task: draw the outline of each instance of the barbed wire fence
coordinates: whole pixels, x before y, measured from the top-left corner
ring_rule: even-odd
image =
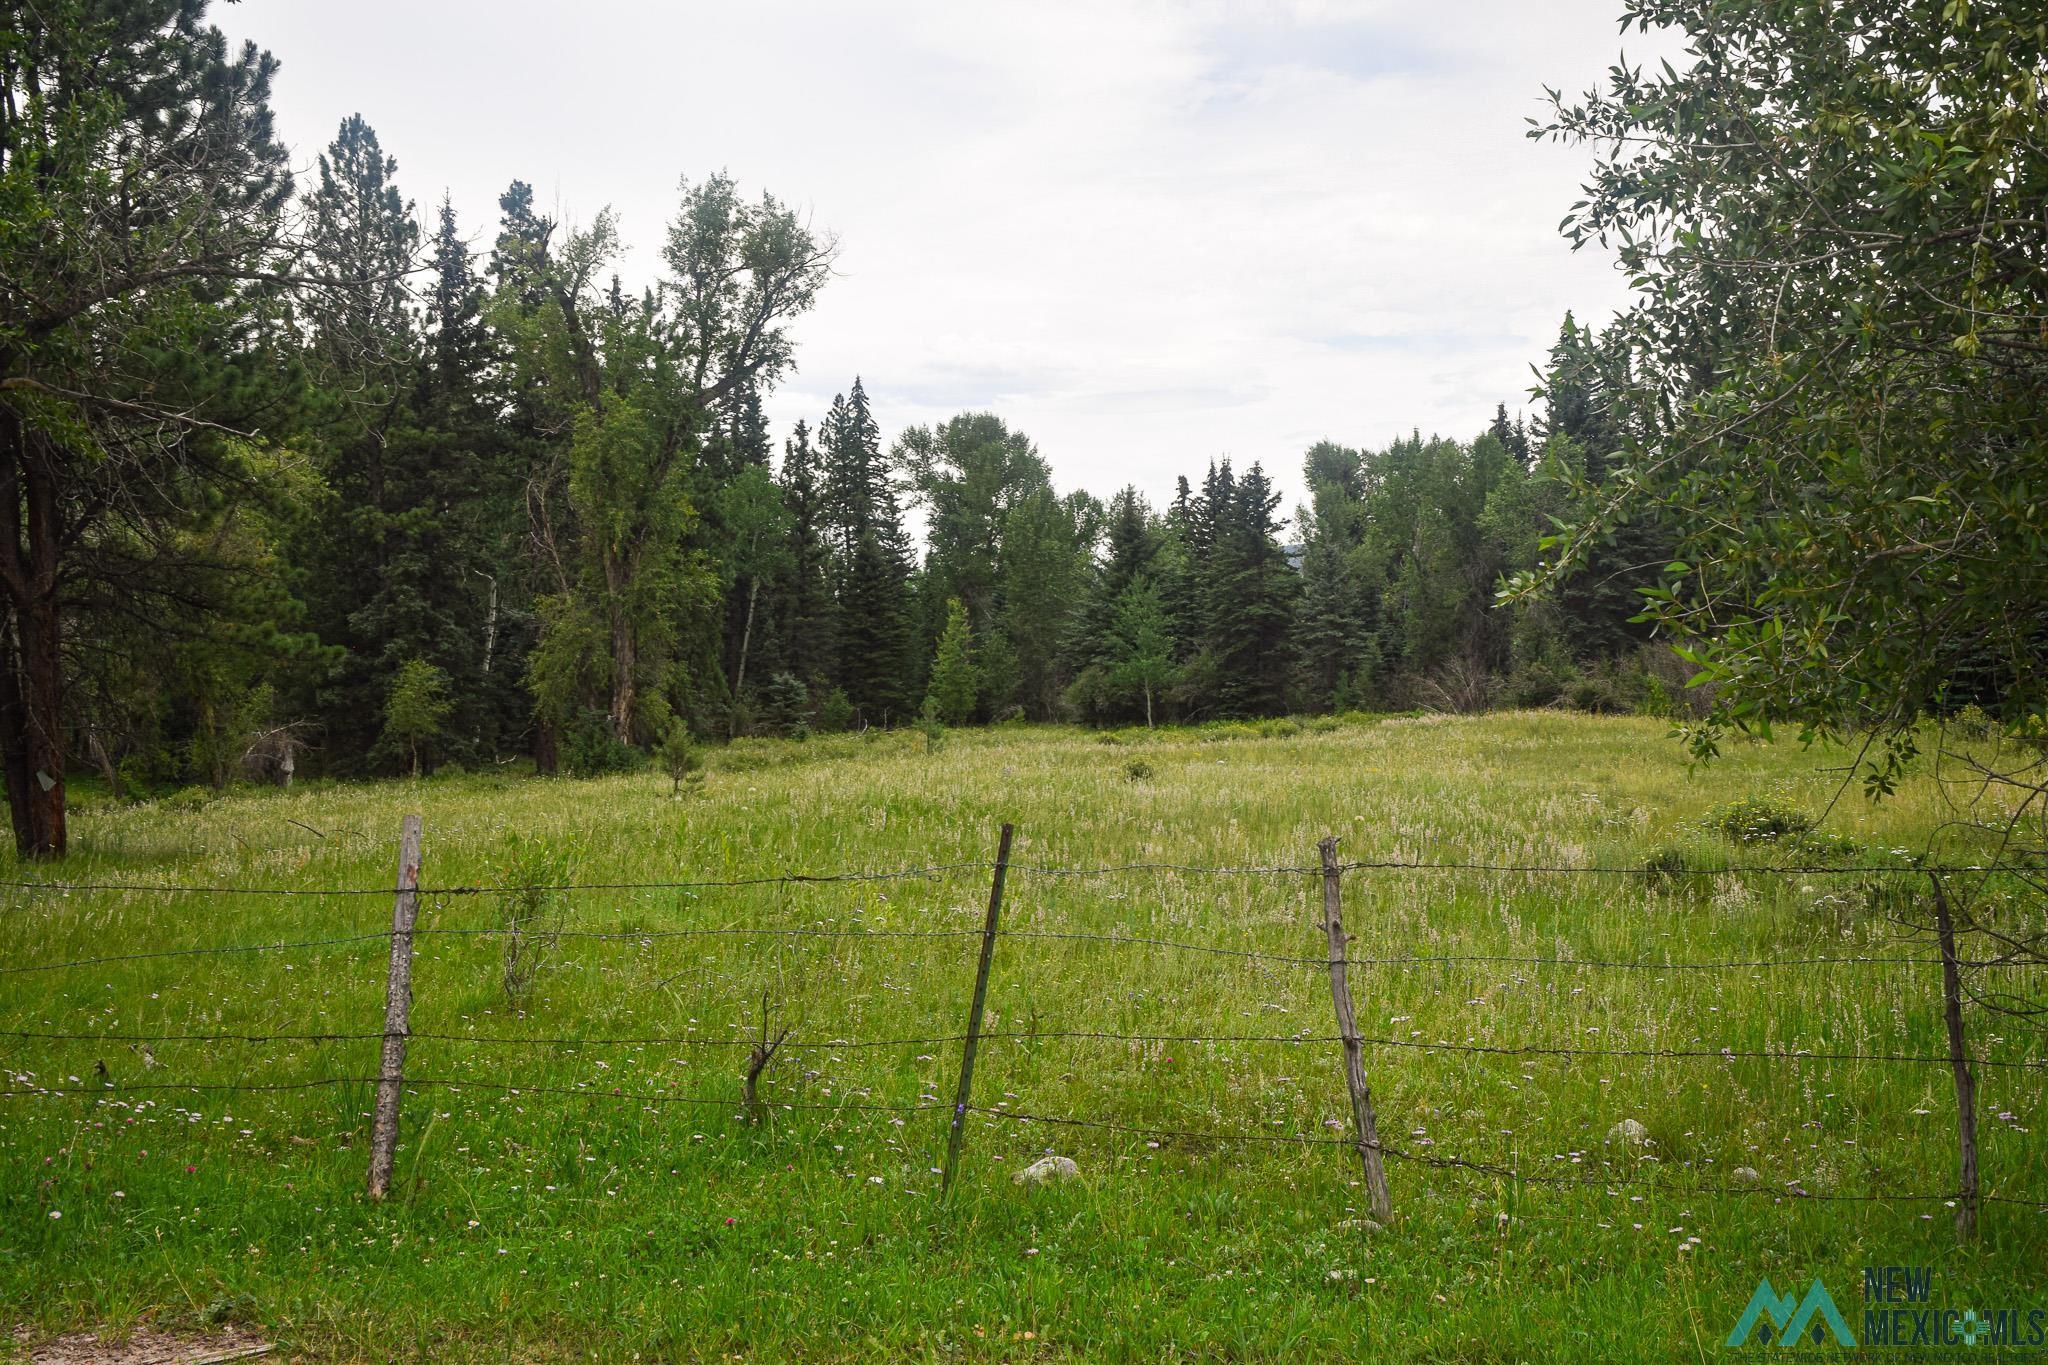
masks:
[[[789,872],[690,880],[422,887],[422,818],[408,815],[401,828],[398,876],[392,886],[286,888],[237,885],[19,880],[0,884],[25,896],[107,894],[392,900],[389,930],[249,943],[209,944],[0,965],[0,976],[47,974],[162,959],[279,953],[380,942],[389,944],[383,1028],[362,1030],[171,1032],[0,1028],[0,1037],[30,1043],[379,1044],[376,1073],[275,1081],[26,1084],[33,1074],[13,1067],[0,1099],[89,1099],[101,1102],[148,1093],[278,1093],[358,1086],[375,1090],[365,1192],[372,1202],[387,1198],[399,1147],[404,1096],[409,1092],[471,1090],[594,1102],[754,1111],[754,1081],[774,1053],[959,1046],[960,1061],[954,1102],[777,1101],[776,1110],[945,1115],[947,1127],[940,1197],[952,1191],[969,1117],[1164,1140],[1349,1150],[1361,1164],[1375,1220],[1394,1217],[1384,1161],[1538,1187],[1862,1203],[1953,1204],[1960,1235],[1973,1235],[1980,1205],[1998,1204],[2048,1212],[2048,1196],[1983,1192],[1975,1134],[1975,1077],[1978,1070],[2048,1072],[2048,1059],[1975,1056],[1960,1025],[1963,971],[2038,968],[2040,961],[2020,953],[1964,958],[1951,932],[1938,937],[1939,955],[1804,954],[1705,960],[1632,959],[1509,953],[1361,954],[1342,924],[1343,880],[1349,874],[1482,872],[1537,877],[1805,877],[1895,875],[1931,878],[1939,896],[1944,877],[2041,873],[2042,867],[1816,864],[1705,869],[1512,862],[1389,860],[1338,861],[1334,837],[1318,843],[1319,863],[1230,866],[1159,862],[1070,867],[1012,862],[1013,827],[1005,824],[995,858],[872,871]],[[759,1038],[684,1035],[546,1036],[414,1030],[412,969],[418,940],[502,938],[531,930],[419,924],[421,900],[579,892],[697,892],[785,886],[852,885],[946,878],[969,873],[990,874],[989,899],[980,929],[900,929],[757,925],[628,930],[548,929],[548,940],[653,942],[690,939],[979,940],[964,1031],[902,1038],[768,1036],[765,1011]],[[1393,1145],[1380,1135],[1365,1055],[1369,1050],[1486,1057],[1712,1062],[1764,1060],[1794,1064],[1856,1063],[1949,1069],[1957,1095],[1957,1184],[1939,1191],[1809,1191],[1798,1180],[1779,1185],[1644,1181],[1640,1172],[1559,1173]],[[1349,972],[1460,964],[1652,973],[1710,973],[1786,969],[1941,969],[1947,1048],[1937,1053],[1790,1048],[1606,1047],[1437,1041],[1367,1035],[1356,1024]],[[1183,1129],[1092,1115],[1043,1114],[974,1101],[974,1072],[980,1044],[1053,1040],[1167,1044],[1338,1045],[1352,1122],[1349,1136]],[[1164,950],[1328,973],[1336,1031],[1279,1033],[1131,1032],[1083,1028],[994,1031],[982,1027],[995,950],[1002,940]],[[1324,954],[1279,953],[1149,935],[1002,927],[1001,916],[1009,876],[1091,879],[1167,873],[1186,876],[1320,879]],[[531,1048],[652,1046],[750,1050],[745,1097],[658,1089],[612,1089],[406,1074],[409,1043],[416,1040],[484,1047]]]

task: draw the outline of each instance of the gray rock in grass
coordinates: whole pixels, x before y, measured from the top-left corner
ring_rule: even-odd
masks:
[[[1061,1156],[1046,1156],[1013,1175],[1013,1182],[1028,1185],[1043,1185],[1075,1178],[1079,1173],[1077,1164],[1069,1158]]]
[[[1611,1128],[1607,1136],[1609,1141],[1618,1141],[1630,1145],[1648,1145],[1650,1140],[1646,1126],[1633,1118],[1620,1121]]]

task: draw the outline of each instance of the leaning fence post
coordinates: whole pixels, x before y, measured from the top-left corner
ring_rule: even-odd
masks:
[[[1010,823],[1002,826],[985,918],[974,987],[963,1047],[962,1059],[942,1175],[941,1198],[947,1197],[954,1178],[970,1101],[972,1076],[980,1035],[986,995],[1014,829]]]
[[[375,1105],[367,1183],[368,1198],[380,1202],[388,1194],[397,1146],[399,1113],[409,1030],[414,927],[417,913],[421,849],[422,817],[416,814],[404,817],[393,914],[380,1071]]]
[[[1959,1184],[1956,1225],[1959,1238],[1974,1239],[1979,1199],[1979,1178],[1977,1140],[1976,1087],[1966,1045],[1962,1012],[1962,994],[1953,918],[1949,901],[1938,873],[1929,872],[1933,887],[1942,970],[1948,1052],[1958,1104]]]
[[[1328,835],[1317,844],[1323,873],[1324,906],[1331,990],[1345,1057],[1345,1077],[1354,1115],[1358,1149],[1364,1168],[1374,1217],[1383,1224],[1391,1219],[1391,1205],[1373,1103],[1362,1059],[1362,1051],[1347,975],[1347,940],[1341,919],[1341,871],[1336,856],[1337,838]]]

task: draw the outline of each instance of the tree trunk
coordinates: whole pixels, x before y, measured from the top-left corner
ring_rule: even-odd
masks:
[[[25,857],[62,858],[67,845],[64,738],[62,728],[62,681],[58,631],[58,612],[54,600],[48,598],[22,617],[21,642],[25,766],[30,840],[20,851]]]
[[[535,770],[538,775],[551,777],[557,775],[559,767],[558,735],[554,725],[546,720],[539,720],[536,726],[534,749]]]
[[[1146,713],[1146,721],[1148,729],[1154,728],[1153,709],[1153,691],[1151,685],[1147,683],[1144,690]]]
[[[610,726],[615,737],[622,743],[631,743],[633,715],[636,702],[636,678],[637,662],[635,638],[631,623],[622,610],[614,609],[612,621],[612,647],[614,675],[609,713]]]
[[[607,548],[602,555],[602,566],[607,588],[613,676],[608,719],[613,736],[622,743],[631,744],[633,718],[636,699],[637,652],[634,625],[625,598],[634,576],[631,565],[622,561],[617,551]]]
[[[752,631],[756,610],[760,580],[757,576],[751,580],[746,615],[738,655],[732,692],[736,704],[742,694]],[[729,725],[729,737],[736,726],[737,712],[736,707],[733,716],[733,724]]]
[[[24,842],[17,831],[18,851],[25,857],[62,858],[67,844],[60,607],[57,594],[61,532],[55,472],[38,436],[27,432],[18,446],[27,537],[11,548],[29,590],[28,601],[17,601],[15,624],[19,662],[20,713],[28,839]]]
[[[108,786],[110,796],[117,801],[123,799],[124,793],[119,770],[97,728],[87,730],[87,737],[90,754]]]
[[[25,740],[26,729],[25,710],[20,685],[19,654],[13,614],[11,610],[0,624],[0,771],[3,771],[13,830],[18,851],[26,853],[32,842],[28,797],[29,779]]]

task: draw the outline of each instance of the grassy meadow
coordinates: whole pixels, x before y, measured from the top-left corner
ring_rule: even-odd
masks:
[[[1737,748],[1695,773],[1657,721],[1534,713],[1101,735],[1046,729],[958,732],[929,755],[914,734],[745,743],[715,753],[700,793],[677,801],[654,773],[580,782],[480,775],[80,809],[72,861],[13,879],[313,889],[388,887],[402,813],[423,812],[427,887],[578,883],[589,890],[423,897],[403,1143],[390,1202],[362,1198],[375,1038],[281,1041],[267,1035],[378,1032],[391,897],[8,890],[0,978],[0,1303],[31,1332],[243,1318],[307,1359],[1710,1360],[1738,1354],[1721,1346],[1760,1276],[1783,1288],[1822,1276],[1858,1328],[1865,1264],[1933,1266],[1936,1298],[2048,1306],[2048,1212],[1990,1204],[1978,1244],[1961,1248],[1940,1201],[1803,1201],[1783,1193],[1901,1196],[1954,1187],[1954,1098],[1945,1064],[1500,1055],[1395,1044],[1939,1054],[1943,1036],[1932,944],[1896,941],[1882,876],[1745,876],[1741,865],[1833,858],[1863,865],[1922,848],[1948,812],[1928,770],[1881,806],[1843,794],[1824,826],[1858,849],[1731,845],[1707,817],[1750,796],[1818,816],[1833,801],[1842,756],[1786,744]],[[1136,863],[1302,866],[1331,832],[1345,860],[1640,865],[1657,853],[1712,874],[1666,880],[1472,871],[1354,871],[1344,885],[1357,958],[1485,955],[1674,961],[1913,956],[1912,965],[1836,963],[1695,972],[1463,960],[1352,968],[1382,1132],[1390,1146],[1592,1182],[1562,1187],[1391,1159],[1394,1224],[1370,1232],[1356,1155],[1340,1147],[1172,1134],[1343,1138],[1350,1123],[1326,972],[1289,958],[1323,954],[1317,877],[1154,870],[1075,878],[1041,870]],[[990,992],[975,1100],[993,1110],[1112,1121],[1134,1132],[970,1115],[954,1198],[939,1203],[938,1176],[987,888],[985,865],[892,881],[648,889],[616,885],[988,862],[1003,820],[1019,829]],[[2041,1069],[1981,1070],[1986,1192],[2048,1200]],[[769,1030],[792,1032],[761,1080],[767,1118],[750,1124],[736,1101],[765,996]],[[1980,1056],[2040,1061],[2041,1035],[1972,1016]],[[308,945],[274,952],[146,957],[40,972],[37,963],[267,942]],[[1028,1189],[1009,1177],[1048,1151],[1076,1160],[1078,1180]],[[1156,938],[1274,955],[1256,959],[1055,934]],[[1647,1148],[1608,1138],[1622,1119],[1646,1125]]]

